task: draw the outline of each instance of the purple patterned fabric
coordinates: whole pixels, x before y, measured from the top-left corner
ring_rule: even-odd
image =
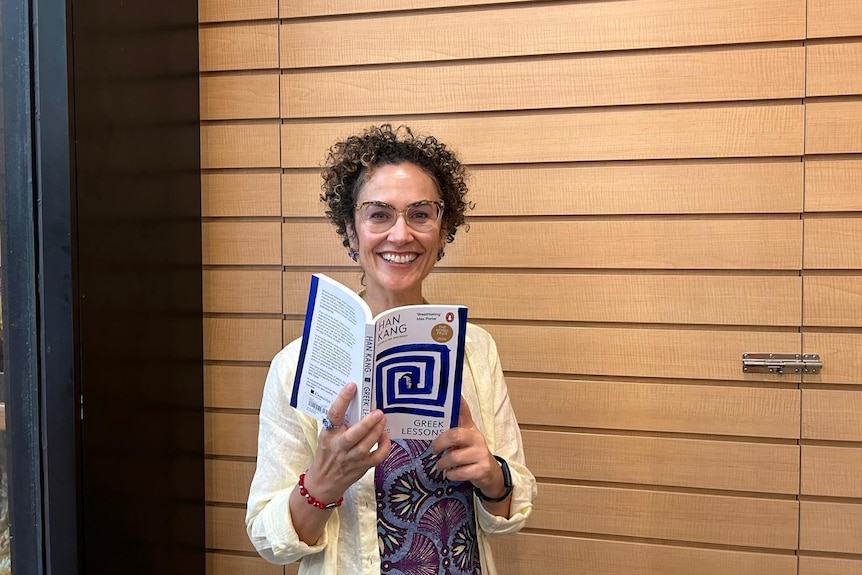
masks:
[[[386,460],[374,470],[378,516],[378,538],[381,555],[381,573],[396,575],[480,575],[481,571],[473,505],[472,488],[470,482],[449,482],[433,468],[438,458],[432,454],[428,440],[393,440],[392,449]]]

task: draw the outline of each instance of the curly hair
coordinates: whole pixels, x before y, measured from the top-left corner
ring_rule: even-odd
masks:
[[[327,204],[326,215],[336,227],[337,234],[342,237],[344,246],[349,247],[347,227],[354,225],[356,198],[361,188],[367,181],[373,169],[382,166],[409,163],[416,165],[432,178],[445,205],[441,223],[448,242],[452,242],[458,227],[464,224],[466,210],[473,208],[472,204],[465,200],[467,171],[452,151],[443,143],[431,136],[417,137],[409,127],[402,125],[394,128],[389,124],[369,127],[361,134],[352,136],[335,144],[329,149],[321,175],[323,180],[320,199]]]

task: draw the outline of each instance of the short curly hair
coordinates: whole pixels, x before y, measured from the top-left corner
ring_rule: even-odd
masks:
[[[329,149],[321,175],[323,180],[320,199],[327,204],[326,215],[336,227],[337,234],[342,237],[344,246],[349,247],[347,227],[355,225],[355,207],[357,196],[361,188],[368,180],[373,169],[382,166],[409,163],[416,165],[432,178],[445,205],[441,223],[448,242],[452,242],[458,227],[465,223],[465,211],[474,207],[465,198],[467,191],[467,171],[453,152],[433,136],[417,137],[409,127],[401,125],[394,129],[389,123],[368,128],[360,134],[351,136],[335,144]]]

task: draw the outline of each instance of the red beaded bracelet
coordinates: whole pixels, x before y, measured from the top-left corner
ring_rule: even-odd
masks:
[[[344,499],[342,495],[336,502],[325,504],[310,495],[304,484],[305,477],[305,473],[301,473],[299,477],[298,485],[300,489],[300,494],[305,497],[308,503],[321,510],[329,510],[341,506]]]

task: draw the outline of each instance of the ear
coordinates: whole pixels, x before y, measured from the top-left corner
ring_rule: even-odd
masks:
[[[358,249],[358,239],[355,232],[353,225],[349,223],[345,225],[346,236],[348,241],[349,247],[354,249]]]

